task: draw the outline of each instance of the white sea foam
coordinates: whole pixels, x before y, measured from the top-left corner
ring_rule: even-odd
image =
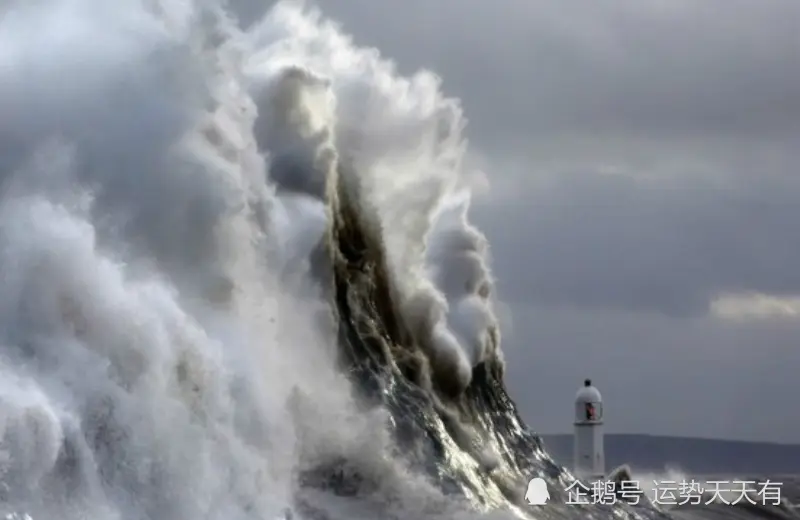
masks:
[[[343,182],[360,185],[359,208],[381,227],[400,304],[432,362],[433,374],[457,395],[470,381],[472,366],[497,352],[485,239],[466,222],[467,197],[461,160],[463,119],[457,103],[440,95],[437,78],[427,72],[405,79],[371,49],[359,49],[334,26],[296,4],[279,4],[247,33],[242,33],[215,2],[170,0],[97,2],[85,0],[11,1],[0,20],[0,440],[9,457],[0,461],[6,486],[5,506],[50,518],[272,518],[290,502],[299,458],[297,442],[300,427],[315,456],[344,455],[377,472],[392,464],[384,456],[383,417],[354,414],[349,385],[334,368],[335,337],[323,319],[327,303],[308,288],[306,258],[322,239],[329,219],[321,187],[340,171]],[[420,517],[429,488],[392,465],[396,480],[418,496],[407,504],[410,517]],[[286,405],[294,395],[313,403],[313,411],[297,423],[298,410]]]

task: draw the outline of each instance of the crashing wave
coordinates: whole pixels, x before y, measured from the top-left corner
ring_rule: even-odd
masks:
[[[486,240],[468,221],[469,180],[464,163],[463,118],[458,103],[439,94],[437,78],[426,72],[404,79],[372,49],[360,49],[317,13],[295,4],[280,4],[244,33],[218,1],[52,0],[48,2],[11,1],[0,22],[0,382],[1,513],[36,518],[158,519],[383,518],[657,518],[665,515],[650,505],[569,505],[564,491],[573,478],[546,454],[538,437],[522,422],[503,384],[503,364]],[[526,482],[536,475],[548,480],[552,503],[535,509],[522,502]]]

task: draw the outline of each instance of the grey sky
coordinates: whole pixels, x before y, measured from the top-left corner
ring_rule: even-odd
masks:
[[[468,118],[473,160],[484,168],[492,186],[477,201],[473,218],[491,240],[500,295],[513,315],[504,343],[513,395],[533,427],[544,432],[569,431],[573,394],[584,377],[593,376],[607,400],[609,430],[800,442],[800,415],[796,414],[797,372],[800,367],[800,303],[800,242],[795,229],[800,218],[800,175],[795,171],[800,155],[800,3],[793,0],[628,0],[584,2],[557,0],[322,0],[317,3],[363,45],[375,46],[407,72],[428,67],[443,76],[445,92],[461,98]],[[724,294],[766,294],[761,300],[718,301]]]

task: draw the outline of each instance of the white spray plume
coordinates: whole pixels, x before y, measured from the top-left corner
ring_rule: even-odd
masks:
[[[484,237],[466,221],[469,199],[464,190],[467,177],[461,162],[466,144],[461,133],[466,122],[456,101],[442,97],[438,90],[439,80],[433,74],[422,71],[409,80],[398,78],[391,62],[379,59],[374,49],[358,49],[330,23],[323,22],[315,11],[304,11],[295,4],[279,4],[261,24],[254,26],[252,47],[280,38],[282,44],[269,46],[249,62],[250,80],[259,85],[282,73],[286,66],[299,66],[327,80],[305,80],[307,107],[313,102],[316,114],[329,114],[325,124],[318,124],[317,141],[324,142],[334,136],[337,149],[346,151],[347,173],[354,176],[367,205],[362,212],[375,211],[389,255],[390,267],[402,299],[401,306],[428,353],[436,380],[451,393],[458,394],[470,383],[472,368],[489,355],[489,333],[497,327],[490,297],[491,285]]]
[[[296,4],[279,4],[247,35],[226,19],[221,2],[170,0],[97,2],[87,0],[11,1],[0,20],[0,341],[0,442],[14,456],[0,460],[15,505],[42,518],[272,518],[289,502],[298,459],[293,417],[285,403],[298,391],[312,400],[319,415],[307,419],[319,450],[335,450],[384,470],[384,436],[374,434],[373,418],[352,419],[349,387],[334,369],[335,340],[315,319],[326,303],[299,296],[280,278],[304,260],[322,237],[328,218],[320,189],[341,158],[364,191],[363,210],[374,210],[383,230],[394,280],[409,318],[427,327],[427,345],[437,373],[463,390],[474,365],[492,354],[487,336],[494,325],[484,239],[466,223],[461,172],[463,118],[456,103],[441,96],[436,78],[427,72],[404,80],[371,49],[357,49],[337,28]]]

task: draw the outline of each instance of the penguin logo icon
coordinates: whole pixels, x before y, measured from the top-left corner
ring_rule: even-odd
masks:
[[[547,486],[546,481],[539,477],[537,477],[530,480],[528,484],[526,493],[524,498],[529,505],[545,505],[550,498],[550,495]]]

